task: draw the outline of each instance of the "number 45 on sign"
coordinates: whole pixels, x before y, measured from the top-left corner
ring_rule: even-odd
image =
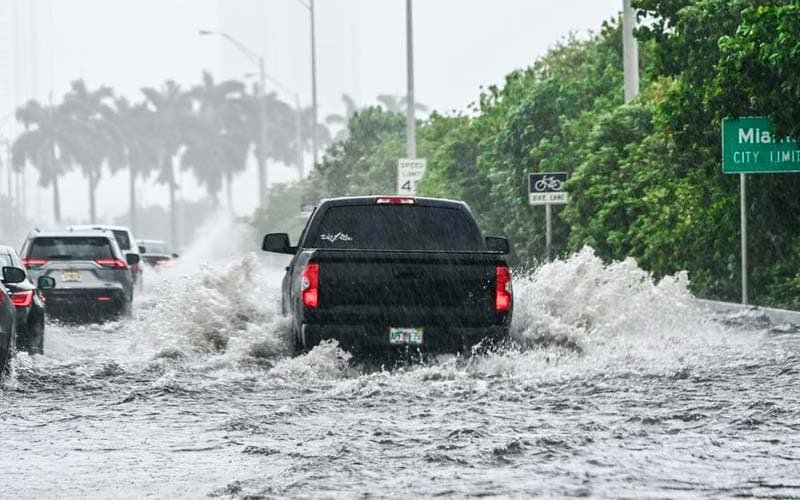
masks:
[[[417,185],[424,175],[426,170],[426,159],[400,159],[398,163],[397,176],[397,193],[403,195],[415,196],[417,193]]]

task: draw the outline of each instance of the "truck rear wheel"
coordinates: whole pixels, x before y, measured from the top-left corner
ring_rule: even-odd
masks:
[[[305,353],[306,349],[301,339],[300,334],[296,327],[293,326],[291,334],[290,345],[291,354],[293,357],[298,356]]]

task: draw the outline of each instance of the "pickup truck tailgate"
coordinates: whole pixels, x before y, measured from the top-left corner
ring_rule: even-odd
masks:
[[[319,264],[319,289],[320,301],[319,310],[313,315],[336,316],[346,322],[349,316],[370,317],[377,321],[391,321],[399,317],[413,317],[428,323],[446,322],[489,324],[496,322],[494,311],[496,268],[502,264],[497,254],[476,252],[472,253],[365,251],[343,251],[317,250],[310,260]]]

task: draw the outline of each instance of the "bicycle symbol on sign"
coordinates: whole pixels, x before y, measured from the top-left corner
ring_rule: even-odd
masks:
[[[554,191],[560,191],[562,186],[562,181],[554,176],[545,175],[534,183],[534,189],[537,191],[543,191],[547,190]]]

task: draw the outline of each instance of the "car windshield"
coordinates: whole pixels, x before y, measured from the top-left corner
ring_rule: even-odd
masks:
[[[315,234],[310,236],[310,248],[333,248],[456,251],[481,251],[486,250],[478,229],[463,210],[444,207],[385,205],[332,206],[326,212]]]
[[[109,239],[104,237],[41,237],[34,240],[30,253],[29,258],[36,259],[59,260],[94,260],[104,258],[114,258],[113,250]]]
[[[114,230],[112,231],[120,249],[126,251],[131,249],[131,242],[127,231],[121,230]]]

